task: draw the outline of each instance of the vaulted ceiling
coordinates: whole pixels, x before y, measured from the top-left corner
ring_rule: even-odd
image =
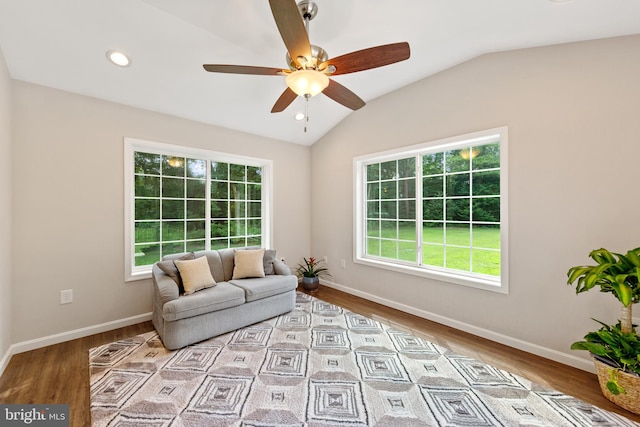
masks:
[[[201,66],[206,63],[233,64],[286,68],[285,48],[266,0],[0,0],[0,45],[12,78],[285,141],[310,145],[350,114],[358,114],[322,95],[310,99],[308,132],[303,131],[304,123],[293,119],[296,112],[304,112],[306,102],[299,97],[282,113],[270,114],[271,108],[286,86],[283,76],[258,76],[207,73]],[[457,64],[486,53],[522,48],[640,33],[640,0],[386,0],[315,0],[320,11],[310,24],[310,41],[328,51],[329,58],[376,45],[407,41],[411,48],[411,59],[376,69],[335,77],[337,81],[368,101]],[[132,59],[131,65],[122,69],[107,61],[105,53],[113,49],[121,50]]]

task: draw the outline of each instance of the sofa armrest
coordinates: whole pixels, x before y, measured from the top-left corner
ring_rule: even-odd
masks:
[[[162,271],[156,264],[152,268],[152,276],[154,284],[154,292],[163,305],[168,302],[179,298],[179,290],[177,285],[173,279]]]
[[[291,271],[289,267],[282,261],[278,259],[273,260],[274,272],[277,275],[291,275]]]

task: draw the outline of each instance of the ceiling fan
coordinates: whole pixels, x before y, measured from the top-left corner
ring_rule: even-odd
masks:
[[[408,59],[411,53],[408,42],[395,43],[368,48],[329,59],[327,52],[320,47],[310,44],[308,33],[310,21],[317,15],[318,7],[312,0],[302,0],[296,5],[295,0],[268,0],[277,26],[287,50],[288,69],[250,66],[214,64],[203,64],[204,69],[209,72],[256,75],[273,75],[286,76],[287,88],[278,99],[271,110],[272,113],[284,111],[299,95],[307,99],[321,93],[350,109],[356,110],[364,106],[365,102],[353,92],[328,77],[371,69],[395,63]]]

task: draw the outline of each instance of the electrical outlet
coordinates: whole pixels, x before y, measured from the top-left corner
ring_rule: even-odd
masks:
[[[328,257],[325,255],[323,258],[325,264],[328,264]]]
[[[341,259],[340,264],[341,268],[345,269],[346,267],[346,263],[345,259]]]
[[[60,293],[60,304],[68,304],[73,302],[73,291],[72,289],[69,289],[65,290],[61,290]]]

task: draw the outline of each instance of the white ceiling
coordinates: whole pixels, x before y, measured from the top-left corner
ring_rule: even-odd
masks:
[[[309,130],[304,134],[302,122],[293,120],[294,113],[304,110],[304,101],[300,97],[282,113],[270,114],[271,108],[285,88],[284,77],[219,74],[204,72],[203,63],[236,64],[286,68],[285,49],[266,0],[0,0],[0,45],[12,78],[285,141],[310,145],[353,112],[320,94],[309,101]],[[376,45],[409,41],[412,56],[406,62],[334,78],[368,101],[447,68],[486,53],[521,48],[640,33],[640,0],[572,0],[564,2],[542,0],[316,0],[320,11],[310,26],[310,42],[324,48],[332,57]],[[105,51],[118,48],[132,57],[132,66],[125,68],[116,67],[106,60]]]

